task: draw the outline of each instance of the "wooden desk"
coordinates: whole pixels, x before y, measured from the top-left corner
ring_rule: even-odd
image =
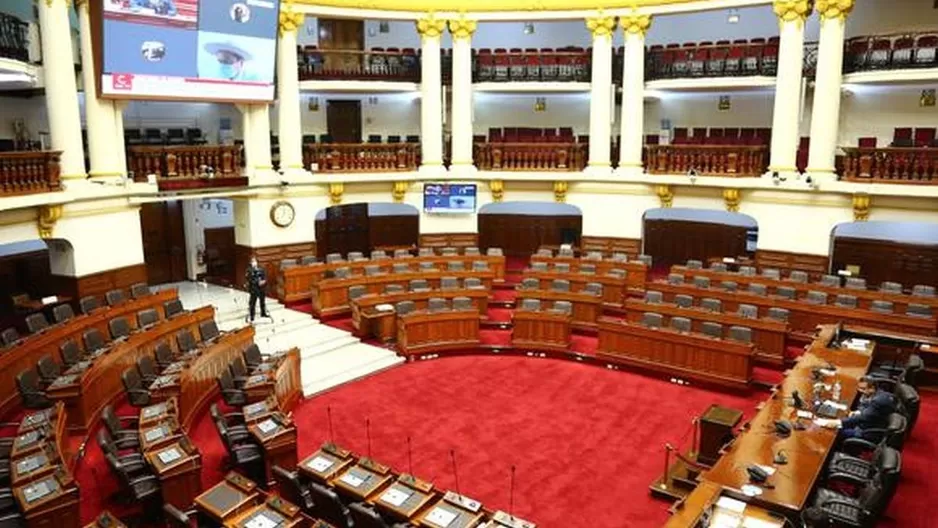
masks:
[[[260,494],[255,483],[240,475],[232,472],[227,475],[225,479],[196,497],[194,503],[198,511],[206,515],[215,522],[223,525],[227,519],[232,518],[252,508],[256,505],[260,498]]]
[[[551,307],[553,302],[561,300],[571,302],[572,306],[572,324],[574,329],[592,331],[596,329],[597,323],[602,313],[602,301],[600,297],[585,293],[575,292],[561,292],[550,290],[517,290],[516,302],[519,307],[523,299],[530,298],[541,300],[541,309],[545,310]]]
[[[852,402],[856,395],[858,380],[868,371],[875,345],[866,352],[856,352],[846,349],[831,349],[826,347],[834,334],[834,326],[824,326],[807,351],[800,358],[773,395],[752,419],[746,428],[727,449],[715,466],[703,475],[703,479],[721,485],[729,495],[794,519],[806,506],[837,437],[837,431],[804,422],[806,428],[800,431],[796,430],[787,438],[780,438],[773,434],[775,420],[797,421],[795,409],[784,400],[796,390],[805,395],[811,395],[814,383],[813,370],[832,364],[837,367],[836,375],[824,379],[825,383],[831,384],[836,380],[841,381],[841,401]],[[772,466],[775,455],[780,450],[784,450],[788,457],[788,464],[780,467],[768,480],[774,489],[763,488],[762,496],[747,498],[741,492],[741,487],[749,483],[746,467],[752,464]]]
[[[704,480],[687,497],[673,506],[673,514],[663,528],[705,528],[705,514],[710,512],[723,494],[723,488],[718,484]],[[744,517],[757,519],[769,523],[764,526],[774,526],[778,528],[782,528],[785,523],[784,519],[763,508],[748,503],[742,513]]]
[[[551,313],[547,311],[536,311],[516,310],[512,317],[513,326],[512,331],[512,345],[516,348],[564,352],[570,349],[572,316],[565,314]]]
[[[278,354],[276,358],[268,361],[257,367],[245,384],[243,388],[247,395],[249,402],[257,402],[266,400],[271,394],[275,396],[279,407],[283,412],[288,413],[292,411],[296,404],[302,397],[302,387],[300,375],[300,355],[298,347],[294,347],[288,351]]]
[[[140,450],[144,452],[150,451],[175,442],[179,438],[181,431],[177,420],[172,417],[160,422],[152,423],[140,427],[138,431],[139,437]]]
[[[66,416],[62,403],[58,401],[55,406],[49,409],[28,415],[20,422],[17,435],[13,440],[10,452],[10,460],[14,462],[25,457],[41,452],[46,452],[51,449],[56,453],[57,458],[63,461],[67,466],[71,467],[71,455],[67,450]]]
[[[280,410],[276,398],[272,395],[268,395],[267,399],[246,405],[241,409],[246,423],[250,423],[265,419]]]
[[[65,468],[61,468],[57,471],[45,477],[22,486],[13,487],[13,493],[18,504],[20,512],[24,515],[30,528],[54,528],[58,527],[75,528],[80,527],[79,506],[79,490],[71,474]]]
[[[327,443],[314,453],[302,461],[298,466],[299,472],[306,477],[323,484],[327,484],[331,482],[334,477],[342,472],[355,462],[351,453],[332,444]]]
[[[421,528],[472,528],[479,524],[483,518],[483,514],[479,511],[474,512],[448,500],[453,494],[449,491],[444,497],[440,499],[419,516],[416,521]],[[449,520],[448,524],[444,520]]]
[[[552,270],[546,271],[538,271],[528,268],[523,271],[523,279],[532,278],[538,280],[540,289],[549,289],[552,280],[566,280],[570,282],[571,290],[577,292],[583,291],[588,283],[597,283],[602,285],[602,302],[607,305],[619,307],[628,296],[628,277],[619,278],[608,275],[587,275],[574,272],[564,273]]]
[[[268,483],[274,483],[273,474],[271,469],[275,464],[289,471],[297,466],[297,430],[291,419],[279,412],[274,412],[266,418],[249,423],[248,430],[263,452],[265,469],[265,473]]]
[[[225,528],[249,528],[261,518],[267,520],[278,528],[291,528],[305,526],[309,523],[299,507],[277,496],[270,496],[265,502],[236,515],[224,522]]]
[[[366,501],[382,491],[387,484],[393,480],[388,468],[367,459],[360,459],[358,463],[349,467],[335,478],[332,483],[340,493],[356,501]]]
[[[177,298],[177,290],[169,289],[142,298],[128,301],[117,306],[99,309],[88,315],[80,315],[62,324],[53,326],[39,333],[27,336],[13,345],[0,349],[0,416],[7,415],[20,405],[20,397],[16,387],[15,376],[22,371],[34,368],[38,359],[44,355],[51,355],[58,363],[62,362],[59,350],[59,345],[67,340],[72,340],[84,351],[82,333],[92,328],[98,329],[104,337],[109,335],[107,325],[110,320],[117,317],[125,317],[132,328],[136,328],[136,313],[146,309],[154,308],[162,319],[163,315],[163,302]]]
[[[201,455],[188,438],[184,437],[169,444],[145,452],[145,457],[156,476],[159,478],[164,502],[169,503],[184,511],[187,510],[201,490]]]
[[[127,528],[125,524],[108,510],[105,510],[92,521],[84,526],[84,528]]]
[[[393,482],[379,495],[375,497],[370,501],[380,510],[398,520],[410,520],[435,498],[432,487],[429,483],[423,483],[409,475],[401,475]]]
[[[39,480],[57,471],[64,462],[60,458],[54,445],[50,444],[45,444],[44,448],[15,460],[10,460],[10,484],[13,486],[21,486],[31,482]]]
[[[597,354],[601,357],[675,376],[690,378],[738,388],[746,388],[751,378],[752,368],[753,345],[728,340],[713,338],[698,333],[682,333],[664,328],[655,329],[632,323],[609,319],[601,319],[599,326],[599,340]]]
[[[592,264],[596,266],[596,271],[597,275],[607,275],[611,269],[622,269],[626,271],[626,287],[630,289],[643,290],[645,286],[648,268],[645,264],[637,260],[632,260],[625,262],[617,262],[610,260],[604,260],[600,261],[567,257],[554,256],[550,257],[532,255],[531,262],[545,262],[552,267],[559,263],[568,263],[570,266],[570,271],[578,274],[581,264]]]
[[[396,336],[396,314],[395,310],[379,311],[376,307],[383,304],[394,306],[399,302],[408,300],[414,302],[417,310],[426,310],[430,298],[441,298],[447,300],[450,304],[455,297],[466,297],[470,299],[472,306],[478,310],[480,317],[486,317],[490,291],[485,289],[471,289],[461,288],[453,290],[434,290],[410,292],[367,294],[351,302],[352,322],[357,337],[366,338],[372,335],[386,342],[393,340]]]
[[[296,266],[280,270],[277,292],[278,299],[282,302],[294,302],[308,300],[312,293],[314,285],[325,279],[326,271],[333,272],[336,268],[349,267],[354,275],[364,275],[364,266],[377,264],[382,272],[391,272],[394,263],[407,263],[416,271],[422,262],[431,262],[437,270],[445,272],[449,262],[462,262],[467,270],[471,270],[473,261],[485,261],[493,274],[492,279],[496,282],[503,282],[505,274],[505,256],[468,256],[460,255],[455,256],[409,257],[396,259],[392,258],[351,262],[343,262],[330,264],[320,263],[303,266]]]
[[[438,312],[417,311],[398,317],[397,327],[398,331],[397,339],[399,353],[406,356],[446,350],[470,348],[478,346],[480,321],[476,310],[451,310]]]
[[[491,289],[494,278],[494,272],[490,270],[484,271],[470,271],[435,271],[388,274],[372,276],[357,276],[346,279],[335,278],[322,280],[312,286],[311,295],[314,315],[320,317],[348,313],[351,309],[348,297],[348,288],[352,286],[364,286],[369,294],[382,294],[386,285],[391,284],[398,284],[407,289],[410,281],[416,279],[423,279],[427,281],[431,289],[440,289],[440,279],[444,277],[453,277],[462,280],[472,277],[480,279],[485,289]]]
[[[629,322],[640,323],[645,312],[652,312],[670,317],[685,317],[691,320],[692,330],[700,333],[704,322],[714,322],[723,325],[724,337],[728,335],[730,326],[742,326],[752,329],[752,340],[755,346],[756,359],[776,365],[782,365],[784,361],[786,336],[788,331],[788,324],[764,317],[754,319],[741,317],[734,312],[713,312],[698,307],[682,308],[672,303],[661,303],[655,304],[647,303],[642,299],[627,299],[625,304],[626,318]]]
[[[178,424],[178,408],[175,397],[167,400],[163,401],[141,408],[138,415],[138,426],[142,428],[168,420],[172,420]]]

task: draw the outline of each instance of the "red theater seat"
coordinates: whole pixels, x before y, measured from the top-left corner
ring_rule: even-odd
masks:
[[[877,137],[862,137],[858,139],[858,148],[877,148]]]

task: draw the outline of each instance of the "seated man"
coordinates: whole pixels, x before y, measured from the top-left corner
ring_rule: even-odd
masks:
[[[864,430],[886,428],[889,416],[897,410],[894,396],[887,392],[878,390],[872,379],[866,375],[858,381],[858,390],[860,397],[856,410],[852,411],[849,416],[841,420],[841,435],[845,438],[864,438]]]

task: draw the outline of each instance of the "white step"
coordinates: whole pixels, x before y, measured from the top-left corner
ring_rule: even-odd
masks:
[[[322,354],[301,363],[301,374],[304,396],[307,397],[332,388],[384,370],[403,363],[404,359],[396,355],[393,351],[365,344],[357,344],[337,349],[327,354]]]
[[[324,325],[319,324],[310,318],[308,326],[296,328],[289,332],[283,332],[279,330],[273,334],[268,334],[255,340],[263,352],[274,352],[291,348],[295,346],[300,348],[302,359],[333,350],[340,347],[359,342],[358,338],[346,332]]]

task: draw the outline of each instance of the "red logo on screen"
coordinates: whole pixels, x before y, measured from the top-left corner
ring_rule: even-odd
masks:
[[[118,90],[133,90],[133,80],[134,76],[131,74],[112,74],[112,85],[113,89]]]

